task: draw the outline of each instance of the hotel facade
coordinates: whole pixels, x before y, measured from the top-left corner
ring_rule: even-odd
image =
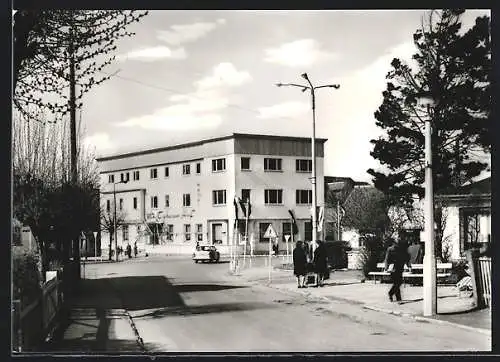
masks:
[[[124,248],[129,244],[164,246],[176,246],[191,252],[196,243],[216,245],[223,253],[228,251],[230,245],[239,243],[247,235],[247,246],[256,253],[268,251],[269,239],[264,236],[270,224],[276,232],[280,250],[286,250],[286,235],[291,235],[292,224],[290,210],[294,216],[298,227],[298,234],[294,235],[295,240],[311,240],[312,235],[311,212],[312,203],[311,176],[312,159],[310,138],[235,133],[231,135],[162,148],[98,158],[101,186],[101,210],[110,216],[114,215],[114,198],[116,197],[116,211],[124,220],[117,230],[118,245]],[[317,206],[324,206],[324,144],[327,139],[316,139],[316,166]],[[113,237],[102,230],[103,252]],[[251,211],[247,221],[244,214],[248,207],[248,199]],[[235,208],[234,199],[242,202],[238,202]]]

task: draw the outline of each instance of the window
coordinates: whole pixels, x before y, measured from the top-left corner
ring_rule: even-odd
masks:
[[[225,158],[220,158],[222,159],[216,159],[212,160],[212,171],[215,172],[219,171],[223,171],[226,169],[226,165]]]
[[[461,253],[471,248],[481,248],[483,245],[491,242],[491,212],[489,209],[479,208],[464,208],[459,211],[461,215],[462,233],[462,238],[460,248]]]
[[[287,242],[286,241],[285,235],[290,235],[289,242],[291,241],[292,226],[291,222],[283,222],[282,225],[282,238],[283,242]]]
[[[241,198],[243,202],[244,200],[244,202],[248,200],[249,202],[250,200],[250,191],[252,190],[248,189],[242,189],[241,194]]]
[[[108,176],[108,183],[114,183],[114,175],[112,174]]]
[[[214,190],[213,193],[213,204],[216,205],[222,205],[226,204],[226,190]]]
[[[264,235],[267,229],[271,223],[259,223],[259,242],[269,242],[269,238],[265,238]]]
[[[311,241],[312,239],[312,222],[310,221],[306,221],[305,224],[305,240],[307,241]]]
[[[125,172],[127,173],[121,173],[120,176],[120,181],[123,182],[128,182],[129,180],[129,172]]]
[[[119,210],[123,210],[123,200],[121,197],[119,200]]]
[[[282,159],[276,158],[264,158],[264,170],[267,171],[282,171]]]
[[[197,241],[203,241],[203,225],[201,224],[196,224],[196,229]]]
[[[312,160],[302,159],[297,159],[296,162],[296,171],[299,172],[312,172]]]
[[[129,239],[129,226],[127,225],[123,225],[122,227],[122,231],[123,241],[128,241]]]
[[[167,224],[166,232],[166,236],[167,240],[171,241],[173,240],[174,232],[174,225],[172,224]]]
[[[151,208],[158,208],[158,201],[157,196],[152,196],[151,199]]]
[[[184,229],[185,241],[190,241],[191,239],[191,225],[189,224],[184,224]]]
[[[266,205],[275,204],[282,204],[282,198],[283,190],[273,189],[268,189],[266,190],[265,191],[265,203]]]
[[[185,207],[189,207],[191,205],[190,198],[190,194],[183,194],[183,206]]]
[[[241,157],[241,170],[250,170],[250,157]]]
[[[296,190],[296,204],[312,204],[312,190]]]
[[[140,178],[140,171],[136,170],[138,171],[134,171],[133,174],[133,179],[134,181],[138,181]]]
[[[110,212],[110,202],[111,204],[110,200],[107,200],[106,203],[106,208],[107,212]]]
[[[189,175],[190,173],[190,166],[189,164],[185,164],[184,166],[183,164],[183,175]]]
[[[164,170],[164,177],[169,177],[169,167],[165,167]]]
[[[137,208],[137,197],[134,197],[133,200],[133,207],[135,211]]]
[[[157,168],[152,168],[154,169],[150,169],[150,178],[152,179],[156,179],[157,177]]]
[[[196,172],[197,174],[201,174],[201,163],[196,163]]]
[[[169,195],[165,195],[165,207],[169,207]]]

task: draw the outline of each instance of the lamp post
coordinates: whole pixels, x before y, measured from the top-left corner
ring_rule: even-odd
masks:
[[[122,180],[120,181],[115,183],[114,181],[113,186],[113,190],[114,206],[113,225],[114,236],[115,246],[115,260],[117,261],[119,260],[118,256],[117,241],[117,234],[116,215],[116,184],[120,184],[121,183],[125,184],[129,181],[127,180]]]
[[[304,73],[300,76],[307,81],[309,85],[303,85],[292,83],[279,83],[275,85],[279,87],[286,86],[292,86],[301,88],[303,93],[304,91],[309,90],[311,94],[312,102],[312,113],[313,117],[312,122],[312,133],[311,144],[312,164],[311,175],[312,191],[312,248],[313,253],[316,245],[318,228],[317,221],[317,206],[316,183],[316,161],[315,138],[315,90],[322,88],[332,88],[337,89],[341,86],[338,84],[332,84],[317,86],[313,86],[313,85],[308,77],[307,73]]]
[[[428,114],[425,120],[425,190],[424,211],[425,227],[424,225],[425,245],[423,280],[423,316],[434,316],[437,312],[437,298],[436,275],[435,241],[434,226],[434,204],[433,185],[432,162],[432,132],[431,117],[430,113],[435,105],[435,100],[430,92],[422,92],[417,95],[417,104],[425,108]]]

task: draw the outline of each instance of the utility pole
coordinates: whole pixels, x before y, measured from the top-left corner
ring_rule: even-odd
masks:
[[[78,178],[77,171],[77,158],[76,125],[76,91],[75,68],[75,54],[74,33],[73,24],[71,24],[69,35],[69,87],[70,93],[69,102],[70,124],[70,161],[71,183],[73,187],[76,187]],[[73,246],[73,257],[77,265],[78,270],[80,270],[80,265],[79,238],[75,237],[72,242]]]
[[[426,108],[428,114],[425,120],[425,194],[424,211],[425,225],[424,229],[425,235],[425,239],[423,279],[423,316],[434,316],[437,312],[437,298],[435,244],[434,221],[434,205],[433,184],[432,161],[432,132],[431,117],[430,113],[433,109],[435,102],[434,97],[428,92],[423,92],[417,96],[418,104]]]
[[[316,139],[315,132],[315,122],[316,118],[315,109],[315,90],[322,88],[332,88],[337,89],[341,86],[337,84],[331,84],[318,86],[314,87],[309,79],[307,73],[304,73],[300,76],[307,81],[309,85],[304,85],[292,83],[279,83],[275,85],[279,87],[286,86],[292,86],[301,88],[303,93],[304,91],[309,90],[311,94],[312,106],[312,128],[311,147],[312,167],[311,172],[312,194],[312,252],[316,248],[318,228],[317,221],[317,211],[316,166],[316,154],[315,143]]]

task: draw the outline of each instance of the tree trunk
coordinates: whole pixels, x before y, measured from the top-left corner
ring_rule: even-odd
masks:
[[[109,255],[108,260],[111,261],[112,259],[112,233],[110,233],[109,239],[110,237],[109,244]]]

